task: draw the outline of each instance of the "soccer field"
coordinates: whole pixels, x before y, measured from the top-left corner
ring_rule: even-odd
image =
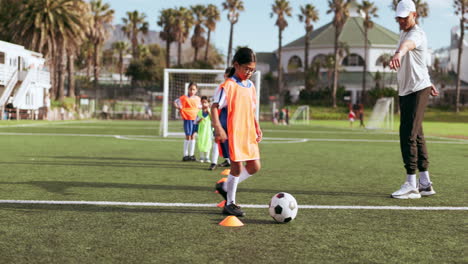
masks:
[[[237,200],[245,209],[246,217],[240,219],[245,225],[241,227],[224,227],[217,224],[225,218],[215,205],[222,200],[214,191],[215,182],[222,178],[221,169],[209,172],[207,163],[181,162],[183,138],[162,138],[158,136],[159,123],[146,121],[92,121],[0,123],[1,167],[0,192],[0,263],[467,263],[466,231],[468,208],[466,196],[467,177],[468,140],[439,137],[427,137],[431,176],[437,195],[415,200],[390,199],[390,193],[398,189],[406,177],[401,159],[397,133],[331,127],[312,124],[308,126],[277,126],[262,124],[265,140],[260,144],[262,171],[238,186]],[[301,207],[295,220],[287,224],[276,224],[269,215],[266,206],[273,195],[281,191],[291,193]]]

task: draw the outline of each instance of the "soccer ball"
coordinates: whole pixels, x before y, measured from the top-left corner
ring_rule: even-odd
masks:
[[[298,206],[296,200],[291,194],[283,192],[275,194],[272,198],[270,202],[269,209],[270,216],[276,221],[280,223],[287,223],[293,220],[297,216]]]

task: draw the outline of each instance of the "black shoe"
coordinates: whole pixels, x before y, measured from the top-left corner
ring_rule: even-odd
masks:
[[[183,161],[190,161],[190,157],[188,156],[184,156],[182,160]]]
[[[218,166],[214,163],[211,163],[210,168],[209,166],[209,170],[211,170],[211,171],[216,169],[217,167]]]
[[[220,167],[230,167],[230,164],[226,159],[223,163],[219,164]]]
[[[225,205],[223,210],[223,214],[232,215],[241,217],[245,216],[245,213],[241,210],[240,206],[237,205],[233,203],[232,203],[228,205]]]
[[[215,188],[218,192],[224,199],[225,200],[227,200],[227,193],[228,192],[224,191],[223,187],[225,183],[226,182],[219,182],[221,183],[216,183]]]
[[[196,156],[191,156],[189,157],[190,159],[188,160],[193,161],[197,161],[195,157]]]

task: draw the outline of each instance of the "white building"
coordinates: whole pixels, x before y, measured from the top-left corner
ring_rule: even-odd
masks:
[[[50,73],[45,68],[45,60],[41,54],[26,49],[22,46],[2,41],[0,41],[0,106],[2,109],[2,113],[4,113],[7,105],[11,108],[11,103],[17,112],[13,116],[19,118],[20,110],[29,110],[29,118],[38,109],[45,106],[46,96],[51,86],[50,81]],[[5,119],[5,114],[2,114],[0,118]]]
[[[355,103],[360,99],[362,88],[362,77],[365,51],[364,46],[364,14],[358,11],[356,2],[353,1],[349,9],[350,16],[347,20],[339,37],[339,42],[343,43],[347,46],[349,53],[343,57],[339,63],[341,68],[339,76],[339,85],[343,85],[346,91],[351,92],[351,102]],[[366,78],[366,84],[367,90],[375,88],[374,76],[378,71],[386,81],[385,86],[389,86],[396,89],[396,78],[394,73],[388,67],[384,68],[379,58],[384,54],[394,54],[396,48],[399,40],[398,34],[374,22],[374,27],[368,30],[368,46],[367,55],[368,61],[367,66],[368,74]],[[290,92],[293,94],[304,88],[303,79],[297,79],[297,74],[292,78],[288,78],[286,75],[304,71],[305,51],[304,53],[305,41],[305,36],[286,44],[283,48],[282,57],[282,67],[286,74],[285,78]],[[322,60],[329,54],[334,53],[334,39],[335,29],[331,22],[323,26],[314,30],[311,35],[309,41],[309,65],[311,65],[317,60]],[[321,68],[322,74],[328,70]],[[326,74],[323,74],[326,80]]]

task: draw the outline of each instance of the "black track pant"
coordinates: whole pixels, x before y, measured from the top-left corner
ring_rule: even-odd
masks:
[[[429,87],[405,96],[400,96],[399,98],[401,115],[400,128],[400,144],[404,165],[408,174],[415,174],[417,169],[420,171],[427,171],[429,163],[427,150],[424,137],[422,125],[425,109],[427,105],[431,88]]]

